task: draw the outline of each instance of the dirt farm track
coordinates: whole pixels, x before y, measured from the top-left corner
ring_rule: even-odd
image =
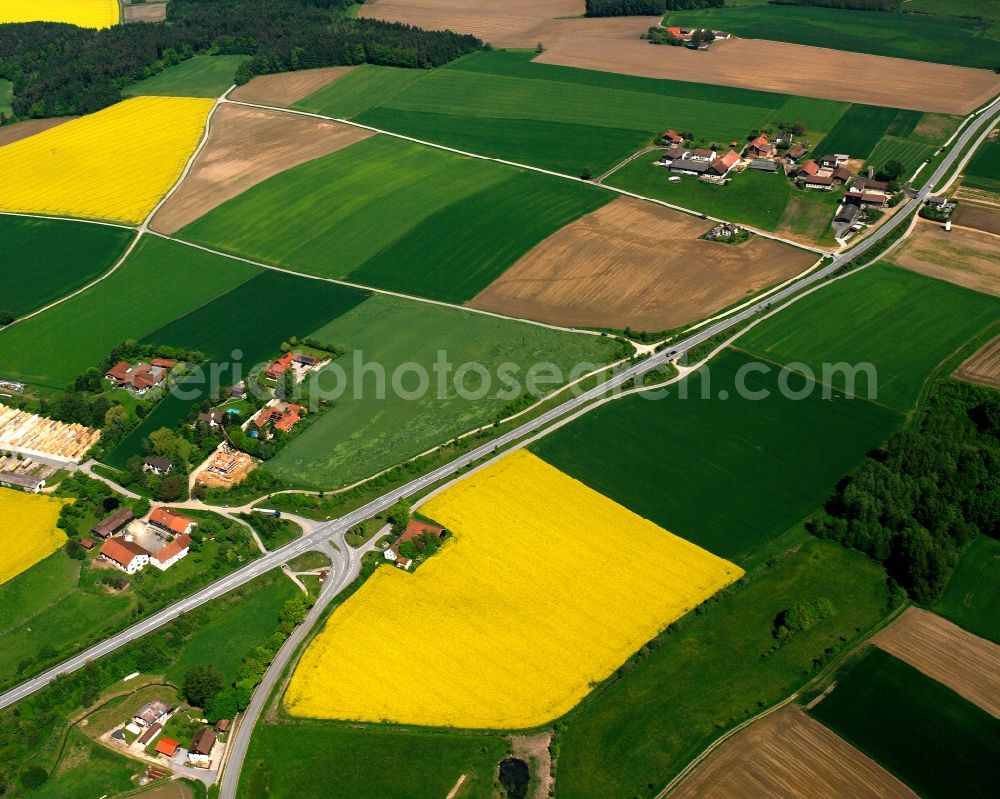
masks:
[[[664,330],[695,321],[741,300],[746,294],[783,281],[804,271],[816,260],[814,254],[758,236],[736,246],[699,239],[713,224],[673,210],[624,196],[556,232],[520,259],[516,264],[469,302],[471,307],[560,325]]]
[[[718,84],[822,98],[954,114],[969,113],[1000,91],[1000,75],[988,71],[762,40],[738,39],[716,43],[708,52],[693,52],[684,48],[653,45],[638,38],[648,28],[659,23],[659,17],[581,18],[584,10],[583,0],[512,0],[506,3],[492,0],[470,4],[461,0],[370,0],[362,6],[361,15],[474,34],[498,47],[533,47],[540,42],[546,47],[538,62],[650,77]]]
[[[702,763],[669,795],[669,799],[759,799],[764,796],[790,799],[916,799],[917,795],[890,774],[823,725],[809,717],[797,707],[789,705],[753,723],[726,742]]]
[[[940,682],[993,715],[1000,719],[1000,646],[970,633],[937,615],[911,606],[893,624],[878,633],[872,640],[878,647],[903,660],[928,676]]]

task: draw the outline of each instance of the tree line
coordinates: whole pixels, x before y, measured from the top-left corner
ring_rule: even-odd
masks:
[[[824,7],[842,9],[877,11],[898,11],[902,0],[769,0],[770,3],[780,5],[798,5]]]
[[[235,83],[244,83],[256,75],[327,66],[367,63],[416,68],[437,67],[483,46],[478,38],[446,31],[434,32],[399,23],[349,18],[341,12],[350,0],[171,0],[165,23],[130,23],[98,31],[59,23],[29,23],[0,25],[0,77],[14,82],[13,112],[15,118],[44,117],[91,113],[121,100],[123,89],[195,54],[247,55],[234,76]]]
[[[977,535],[1000,537],[1000,393],[951,380],[935,385],[917,428],[898,432],[880,449],[870,455],[855,474],[841,482],[822,514],[807,523],[808,529],[819,537],[831,539],[861,551],[883,564],[892,578],[920,603],[930,603],[939,596],[952,572],[962,548]]]
[[[586,16],[592,17],[663,15],[666,11],[687,10],[721,7],[725,5],[725,0],[586,0]]]

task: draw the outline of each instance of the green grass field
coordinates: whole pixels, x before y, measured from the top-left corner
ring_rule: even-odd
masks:
[[[240,780],[239,796],[249,799],[266,796],[272,799],[290,799],[307,796],[335,796],[339,799],[372,799],[379,797],[398,799],[443,799],[464,773],[468,777],[460,795],[464,799],[493,799],[494,771],[506,753],[506,742],[498,736],[468,734],[420,733],[373,727],[353,728],[313,723],[276,724],[260,724],[255,731]]]
[[[937,149],[937,145],[890,136],[885,136],[875,147],[869,156],[868,161],[878,169],[890,160],[896,160],[902,163],[905,168],[903,179],[907,179],[926,159],[930,158]]]
[[[801,547],[710,606],[706,613],[685,618],[674,633],[661,636],[662,646],[651,652],[628,675],[599,690],[565,718],[556,794],[559,799],[606,799],[610,797],[651,798],[715,738],[727,729],[800,688],[814,671],[814,660],[821,660],[827,647],[839,648],[876,623],[886,612],[887,593],[884,573],[876,564],[858,553],[803,535]],[[837,612],[775,650],[774,617],[795,602],[822,597],[829,598]]]
[[[275,570],[251,583],[247,595],[237,604],[199,628],[186,642],[178,658],[165,674],[165,678],[181,686],[186,671],[194,665],[215,665],[227,683],[233,680],[242,659],[252,648],[264,642],[276,630],[279,614],[284,603],[300,591],[282,572]]]
[[[219,96],[233,85],[236,69],[247,57],[240,55],[221,55],[219,56],[195,56],[165,69],[156,75],[126,87],[122,92],[126,97],[147,96],[170,96],[215,98]]]
[[[898,111],[896,109],[854,104],[847,111],[838,122],[814,148],[815,154],[820,155],[839,153],[849,154],[851,158],[866,159],[889,129],[897,120],[897,115],[901,115],[906,121],[912,119],[912,112]]]
[[[241,375],[247,375],[255,366],[280,355],[280,345],[293,336],[302,337],[365,300],[368,295],[362,291],[323,281],[267,270],[218,297],[143,337],[144,342],[174,346],[203,352],[210,361],[221,364],[242,363]],[[186,398],[173,394],[164,398],[148,416],[103,459],[115,467],[125,469],[128,459],[142,452],[142,439],[157,429],[176,427],[203,398],[199,391],[198,397]],[[232,260],[214,256],[218,268],[225,269]],[[233,371],[224,371],[223,384],[236,382]],[[242,354],[238,360],[232,356],[237,350]],[[200,252],[185,247],[188,252]]]
[[[181,237],[233,253],[319,275],[459,303],[472,298],[537,243],[566,224],[612,200],[614,195],[593,187],[460,156],[385,137],[376,137],[282,173],[236,198],[183,229]]]
[[[428,71],[418,78],[372,66],[362,66],[295,105],[300,109],[333,116],[352,117],[361,122],[465,150],[574,174],[590,169],[596,175],[619,162],[669,127],[692,131],[698,139],[742,140],[750,130],[793,117],[812,130],[826,131],[845,110],[847,103],[791,97],[787,95],[678,81],[658,80],[550,65],[531,63],[532,52],[491,51],[472,54],[440,69]]]
[[[738,339],[735,346],[778,363],[801,362],[811,368],[818,379],[823,380],[823,364],[872,364],[877,371],[877,402],[903,412],[911,410],[928,376],[939,363],[996,320],[1000,307],[1000,300],[892,266],[880,264],[827,286],[788,307],[780,315],[757,326]],[[857,397],[869,396],[869,381],[865,372],[860,372],[854,388]],[[843,373],[828,374],[836,388],[845,389]]]
[[[0,240],[4,248],[3,290],[0,296],[0,308],[19,316],[29,313],[78,289],[106,271],[124,251],[134,234],[130,230],[101,225],[0,215]]]
[[[921,14],[859,11],[807,6],[754,5],[692,11],[669,12],[664,18],[666,24],[723,29],[745,38],[769,39],[813,46],[987,69],[994,69],[1000,61],[1000,35],[996,26],[979,20]],[[963,17],[970,12],[966,10],[960,12]]]
[[[982,534],[966,547],[942,595],[934,607],[936,612],[975,634],[1000,644],[1000,615],[996,612],[1000,604],[1000,541]]]
[[[24,794],[36,799],[77,799],[83,796],[113,795],[133,790],[135,786],[132,778],[144,770],[142,765],[117,754],[89,739],[79,729],[71,729],[68,733],[67,743],[58,768],[41,787]]]
[[[663,400],[655,401],[639,396],[618,400],[588,414],[532,445],[533,451],[557,467],[668,530],[729,559],[741,561],[797,523],[822,503],[838,479],[854,470],[867,451],[881,443],[901,421],[899,414],[865,401],[823,400],[818,388],[803,402],[782,397],[777,390],[778,370],[773,367],[768,375],[747,374],[746,387],[753,391],[768,390],[771,396],[762,400],[741,399],[734,389],[738,376],[752,360],[737,352],[727,351],[711,362],[709,378],[692,377],[686,400],[679,397],[675,386]],[[710,398],[701,399],[704,386]]]
[[[254,267],[150,236],[145,237],[123,266],[110,277],[83,293],[30,320],[0,332],[0,359],[4,377],[61,389],[90,367],[98,365],[115,345],[129,338],[140,338],[197,307],[216,298],[259,273]]]
[[[264,466],[267,470],[295,484],[324,489],[353,481],[405,460],[476,426],[491,422],[510,400],[495,396],[502,389],[496,368],[505,361],[518,364],[517,380],[523,380],[528,367],[541,361],[557,364],[565,376],[578,362],[603,363],[613,358],[616,345],[607,338],[554,331],[532,325],[378,294],[315,332],[317,338],[346,346],[348,352],[321,373],[320,388],[326,392],[342,391],[333,406]],[[460,366],[473,361],[483,365],[492,373],[489,394],[481,399],[462,399],[453,382]],[[418,389],[417,375],[398,368],[408,363],[422,366],[428,376],[428,391],[420,397],[411,399],[405,393]],[[384,399],[380,399],[374,370],[356,375],[355,358],[377,370],[384,369]],[[444,372],[433,367],[442,351],[453,372]],[[472,391],[482,386],[473,372],[463,382]],[[393,374],[398,374],[402,391],[392,389]]]
[[[1000,774],[1000,720],[905,663],[874,647],[846,673],[838,674],[835,690],[811,710],[811,714],[900,778],[925,799],[987,799],[995,794]]]
[[[963,181],[963,185],[984,190],[1000,193],[1000,142],[987,142],[982,145],[965,169]]]

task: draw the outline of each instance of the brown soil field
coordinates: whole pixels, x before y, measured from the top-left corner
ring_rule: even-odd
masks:
[[[998,243],[995,235],[956,226],[949,232],[944,231],[942,223],[920,220],[914,232],[891,255],[888,260],[911,270],[976,290],[1000,296],[1000,260],[996,256]]]
[[[77,118],[73,116],[34,119],[0,127],[0,146],[7,145],[57,126]]]
[[[1000,389],[1000,335],[985,345],[961,364],[952,375],[956,378],[994,388]]]
[[[748,294],[800,274],[816,260],[814,254],[757,236],[742,244],[731,245],[698,239],[714,224],[649,202],[623,197],[568,225],[535,247],[467,304],[475,308],[561,325],[619,328],[659,331],[690,323],[735,303]]]
[[[1000,91],[1000,75],[988,71],[754,39],[733,39],[715,43],[708,52],[696,52],[684,48],[652,45],[638,37],[658,20],[654,17],[555,20],[538,38],[547,48],[536,61],[640,76],[719,84],[798,95],[953,114],[967,114]]]
[[[962,203],[956,209],[953,216],[953,223],[965,227],[973,228],[1000,236],[1000,208],[966,203]],[[995,244],[1000,249],[1000,240]]]
[[[160,233],[171,234],[228,200],[282,171],[330,153],[373,135],[363,129],[286,113],[223,104],[213,117],[209,139],[182,184],[155,216],[151,227]]]
[[[137,4],[125,4],[123,8],[124,12],[123,18],[126,23],[143,21],[156,22],[165,20],[166,16],[166,1],[162,2],[149,2]]]
[[[916,799],[917,795],[894,777],[830,730],[808,716],[796,707],[789,705],[749,725],[718,748],[669,794],[670,799],[818,799]]]
[[[548,731],[529,736],[515,736],[510,739],[510,750],[512,756],[524,760],[529,766],[532,776],[532,780],[535,784],[535,789],[528,799],[548,799],[552,794],[554,783],[551,752],[552,732]]]
[[[551,24],[558,17],[582,16],[585,10],[584,0],[478,0],[474,3],[467,0],[370,0],[361,7],[360,16],[403,22],[433,30],[448,29],[462,33],[471,33],[496,46],[505,47],[534,47],[539,40],[545,42]]]
[[[342,66],[297,71],[260,76],[230,92],[229,98],[235,101],[281,107],[290,106],[307,96],[321,89],[334,80],[351,71],[354,67]]]
[[[183,783],[171,781],[166,783],[160,784],[146,791],[133,795],[138,799],[191,799],[193,795],[191,789]]]
[[[874,636],[873,641],[877,646],[946,686],[1000,719],[1000,646],[970,633],[937,615],[911,606],[897,620]]]

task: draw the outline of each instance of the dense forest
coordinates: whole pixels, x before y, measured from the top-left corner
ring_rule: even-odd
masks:
[[[586,0],[586,16],[595,17],[662,15],[667,11],[697,9],[723,6],[726,0]]]
[[[350,0],[171,0],[166,23],[136,23],[95,31],[59,23],[0,24],[0,77],[14,81],[14,117],[40,117],[90,113],[121,100],[121,89],[196,53],[247,55],[234,77],[240,84],[259,74],[325,66],[364,63],[423,68],[441,65],[482,46],[476,37],[448,32],[430,32],[402,24],[346,17],[341,10]]]
[[[804,5],[844,9],[876,11],[896,11],[900,8],[901,0],[769,0],[772,4],[783,5]]]
[[[838,541],[864,552],[885,565],[890,574],[915,600],[927,603],[939,596],[956,562],[960,549],[977,535],[1000,537],[1000,393],[951,380],[938,383],[931,392],[917,428],[896,433],[881,450],[872,454],[853,476],[842,481],[822,516],[807,524],[813,534]]]

